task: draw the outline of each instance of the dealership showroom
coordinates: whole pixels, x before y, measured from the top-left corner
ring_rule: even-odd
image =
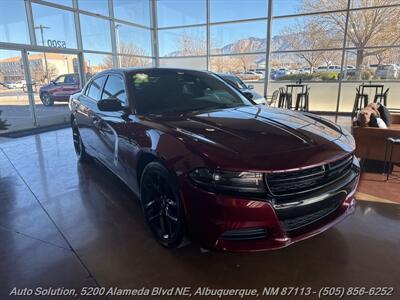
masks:
[[[400,0],[0,0],[0,299],[189,299],[400,299]]]

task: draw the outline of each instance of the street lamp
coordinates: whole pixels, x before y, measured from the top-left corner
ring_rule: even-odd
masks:
[[[42,44],[43,47],[45,47],[44,36],[44,29],[50,29],[52,28],[47,26],[41,25],[37,26],[35,26],[34,29],[39,29],[41,34]],[[45,69],[45,76],[47,81],[50,82],[48,81],[49,77],[48,70],[48,66],[46,52],[44,51]]]

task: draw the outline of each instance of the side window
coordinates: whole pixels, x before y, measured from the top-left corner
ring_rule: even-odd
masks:
[[[65,75],[61,75],[63,76],[60,76],[54,81],[58,84],[63,84],[65,81]]]
[[[102,76],[95,79],[94,79],[88,88],[87,96],[97,101],[100,99],[101,94],[101,90],[104,82],[106,78],[106,76]]]
[[[127,99],[126,95],[124,82],[123,79],[117,76],[110,75],[108,78],[103,91],[101,99],[104,99],[115,98],[119,100],[124,104],[127,104]]]
[[[73,74],[68,74],[70,75],[66,75],[65,80],[65,84],[76,84],[78,82],[77,77],[77,75]]]

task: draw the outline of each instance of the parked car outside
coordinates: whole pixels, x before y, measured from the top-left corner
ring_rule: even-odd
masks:
[[[254,80],[254,81],[262,79],[262,75],[252,71],[245,71],[247,72],[237,74],[237,76],[243,80]]]
[[[40,98],[42,102],[45,106],[49,106],[53,105],[55,101],[68,102],[70,96],[80,91],[80,84],[79,75],[74,73],[69,74],[65,74],[58,76],[55,80],[51,81],[49,85],[47,85],[40,87],[39,92]]]
[[[225,80],[230,84],[231,84],[236,88],[240,90],[247,97],[257,104],[266,104],[266,99],[255,91],[253,86],[252,85],[248,85],[241,80],[240,78],[233,74],[225,73],[221,74],[217,74]]]
[[[388,64],[386,65],[382,65],[378,66],[375,72],[375,77],[377,77],[379,79],[398,79],[399,77],[400,68],[395,64]]]
[[[354,196],[359,178],[359,163],[354,156],[355,144],[351,135],[343,128],[327,120],[315,115],[253,104],[236,89],[213,73],[181,69],[134,68],[109,70],[95,74],[82,91],[71,96],[70,105],[73,140],[78,159],[83,163],[96,158],[128,185],[140,200],[145,219],[154,237],[161,245],[171,248],[181,245],[186,237],[204,247],[230,251],[256,251],[281,248],[323,232],[354,212],[355,205]]]
[[[275,80],[287,75],[290,75],[290,71],[288,69],[284,68],[280,68],[278,69],[272,74],[271,75],[271,79]]]

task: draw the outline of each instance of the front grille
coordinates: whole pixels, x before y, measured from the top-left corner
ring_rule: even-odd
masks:
[[[326,207],[320,210],[304,215],[288,219],[282,220],[281,221],[282,227],[283,227],[285,231],[290,232],[315,222],[321,219],[335,211],[339,206],[341,202],[339,198],[338,200]]]
[[[273,196],[281,197],[310,192],[330,184],[341,178],[345,177],[351,170],[352,166],[353,156],[351,155],[336,161],[316,167],[313,167],[295,171],[271,173],[266,174],[265,179],[270,191]]]
[[[261,239],[266,238],[267,234],[267,230],[264,228],[245,228],[243,229],[239,229],[226,231],[222,234],[221,239],[224,240],[235,240],[237,241],[242,240],[246,240]]]

